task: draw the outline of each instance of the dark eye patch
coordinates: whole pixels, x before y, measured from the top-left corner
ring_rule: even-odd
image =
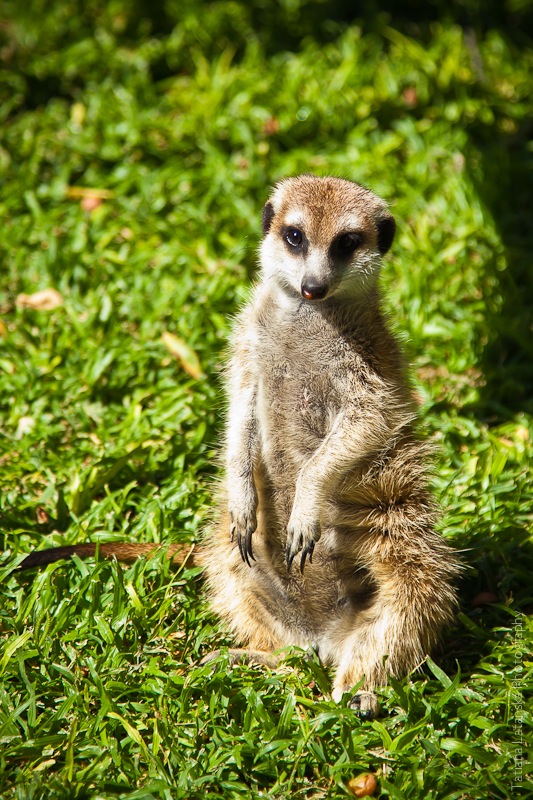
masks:
[[[331,247],[331,252],[334,257],[341,258],[346,258],[353,254],[361,245],[363,241],[362,235],[358,233],[344,233],[335,239]]]

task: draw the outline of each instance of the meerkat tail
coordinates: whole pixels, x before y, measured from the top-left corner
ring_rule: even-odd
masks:
[[[81,544],[56,547],[30,553],[19,566],[20,571],[36,567],[42,567],[55,562],[77,556],[83,559],[94,557],[97,551],[102,558],[109,559],[115,558],[119,561],[125,563],[132,563],[141,556],[150,556],[162,549],[173,565],[190,567],[202,565],[197,545],[169,544],[110,542],[112,543],[103,543],[98,546],[94,543]]]

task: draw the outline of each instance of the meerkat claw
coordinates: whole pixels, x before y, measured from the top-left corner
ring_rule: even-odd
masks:
[[[287,570],[290,571],[292,563],[296,554],[297,553],[295,553],[291,555],[291,548],[289,542],[286,547],[285,556],[286,563],[287,567]]]
[[[247,558],[247,552],[246,554],[244,539],[239,531],[237,534],[237,540],[238,546],[242,560],[249,565],[249,562]]]
[[[311,543],[302,550],[300,565],[300,572],[303,573],[304,568],[307,556],[310,564],[312,562],[312,557],[315,545],[315,541],[311,541]]]
[[[292,564],[295,558],[298,553],[302,549],[303,543],[303,537],[300,535],[297,540],[297,544],[294,543],[294,539],[289,539],[287,543],[286,550],[286,558],[287,570],[290,572]]]
[[[252,537],[253,531],[251,528],[247,528],[246,532],[243,536],[240,532],[237,535],[238,545],[241,556],[244,562],[249,566],[251,566],[250,559],[254,561],[256,560],[252,549]]]
[[[245,548],[247,553],[250,558],[254,561],[256,560],[252,549],[252,535],[254,531],[251,527],[246,530],[245,544]]]

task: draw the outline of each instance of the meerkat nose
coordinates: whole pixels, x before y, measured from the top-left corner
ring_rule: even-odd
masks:
[[[316,283],[312,280],[303,280],[301,287],[301,292],[303,297],[308,300],[321,300],[327,295],[329,288],[328,284],[321,283],[323,284]]]

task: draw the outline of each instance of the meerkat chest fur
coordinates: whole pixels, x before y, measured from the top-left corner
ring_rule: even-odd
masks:
[[[280,468],[295,480],[297,472],[327,434],[342,407],[343,383],[339,371],[341,353],[335,354],[334,350],[339,349],[335,334],[322,319],[316,319],[316,310],[303,307],[278,315],[274,297],[270,299],[272,306],[261,320],[258,333],[258,364],[262,365],[257,384],[257,413],[259,444],[272,472],[276,472],[276,458],[280,463]]]
[[[256,412],[260,453],[274,482],[279,477],[283,483],[295,479],[299,470],[333,428],[340,415],[358,410],[362,413],[388,393],[401,391],[401,366],[396,347],[387,334],[376,303],[370,315],[367,309],[349,309],[347,315],[343,307],[297,303],[279,308],[277,294],[261,285],[256,303],[252,306],[256,357]]]

